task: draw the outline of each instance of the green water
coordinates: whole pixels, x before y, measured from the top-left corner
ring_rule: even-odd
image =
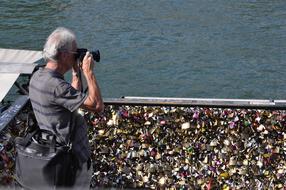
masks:
[[[0,0],[0,48],[7,48],[41,50],[47,35],[58,26],[64,26],[73,30],[77,35],[80,46],[92,49],[99,48],[102,55],[102,62],[96,65],[95,70],[104,97],[139,96],[181,97],[200,98],[244,98],[267,99],[286,99],[285,77],[286,69],[286,1],[278,0],[273,1],[221,0],[158,0],[154,1],[148,0],[43,0]]]

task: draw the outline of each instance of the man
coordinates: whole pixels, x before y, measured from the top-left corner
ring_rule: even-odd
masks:
[[[30,81],[29,90],[29,94],[32,105],[39,127],[42,129],[50,130],[60,138],[56,140],[66,144],[70,136],[70,127],[73,126],[74,137],[72,141],[73,152],[76,154],[81,166],[81,170],[74,186],[77,189],[89,188],[91,176],[90,159],[90,151],[87,133],[87,126],[82,116],[75,112],[79,107],[94,112],[101,112],[104,107],[99,87],[95,76],[93,72],[94,66],[93,58],[91,53],[87,52],[79,68],[78,60],[76,59],[77,49],[76,37],[73,32],[65,28],[61,27],[53,31],[47,39],[45,45],[44,45],[43,56],[47,63],[45,67],[35,72]],[[88,96],[80,91],[81,85],[78,75],[80,69],[85,77],[87,82],[88,90]],[[65,81],[63,75],[72,68],[72,82],[71,84]]]

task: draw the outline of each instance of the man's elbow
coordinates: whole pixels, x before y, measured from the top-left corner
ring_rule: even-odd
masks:
[[[95,113],[99,113],[103,112],[104,108],[104,104],[102,103],[94,103],[94,104],[87,106],[85,106],[87,110]]]
[[[104,109],[104,105],[102,101],[97,102],[93,100],[88,98],[84,103],[83,107],[89,111],[93,112],[97,112],[99,113],[103,111]]]
[[[101,102],[102,103],[97,103],[95,107],[95,112],[98,112],[99,113],[103,112],[104,108],[104,104]]]

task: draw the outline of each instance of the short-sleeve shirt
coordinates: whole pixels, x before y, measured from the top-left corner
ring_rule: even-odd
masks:
[[[85,100],[87,96],[83,93],[79,91],[72,87],[70,83],[66,82],[61,74],[53,70],[45,68],[41,68],[36,72],[34,73],[30,81],[29,90],[29,95],[35,116],[39,126],[42,129],[50,130],[59,136],[62,142],[68,142],[70,135],[70,127],[73,126],[74,137],[72,141],[73,145],[73,150],[77,155],[79,159],[82,163],[86,162],[90,156],[90,151],[87,133],[87,126],[85,121],[83,117],[75,111],[82,105]]]

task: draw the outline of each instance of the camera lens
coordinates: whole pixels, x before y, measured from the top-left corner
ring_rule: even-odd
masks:
[[[91,52],[93,56],[93,59],[97,62],[101,61],[100,60],[100,54],[99,50],[95,50],[97,51],[93,51]]]
[[[77,53],[76,58],[80,60],[82,62],[83,59],[85,55],[88,50],[84,48],[79,48],[78,50],[77,48]],[[100,60],[100,54],[99,50],[97,50],[89,52],[92,54],[93,58],[96,62],[99,62]]]

